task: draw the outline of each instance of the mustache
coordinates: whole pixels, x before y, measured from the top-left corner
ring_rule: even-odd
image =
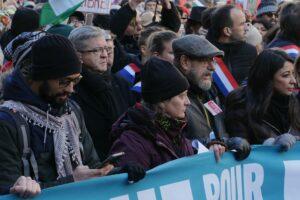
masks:
[[[212,76],[213,72],[208,70],[206,70],[203,74],[203,76],[209,76],[207,75]]]
[[[62,92],[64,93],[59,93],[54,96],[56,97],[67,96],[68,98],[73,94],[68,92]]]

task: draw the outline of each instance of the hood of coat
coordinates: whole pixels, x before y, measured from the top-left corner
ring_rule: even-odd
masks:
[[[69,110],[70,110],[70,108],[67,101],[65,105],[59,108],[50,107],[52,106],[32,91],[25,79],[20,70],[17,69],[12,72],[12,74],[7,77],[4,82],[3,95],[3,99],[6,100],[12,100],[17,101],[34,106],[46,112],[46,111],[50,110],[50,114],[58,116],[63,114]]]

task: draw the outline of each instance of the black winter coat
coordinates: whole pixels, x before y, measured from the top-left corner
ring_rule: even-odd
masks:
[[[223,59],[230,72],[231,72],[236,81],[240,84],[245,80],[248,75],[249,70],[253,64],[257,56],[257,51],[255,47],[245,42],[225,43],[227,44],[220,43],[208,37],[207,39],[213,44],[221,50],[224,51],[225,55]]]
[[[135,103],[129,86],[126,81],[114,75],[107,74],[103,75],[97,74],[88,70],[84,66],[82,73],[83,77],[80,83],[75,88],[76,92],[72,98],[79,104],[82,109],[84,116],[87,128],[90,133],[100,160],[104,160],[107,156],[111,145],[109,134],[111,130],[112,125],[127,109]]]
[[[205,145],[209,139],[210,133],[213,131],[216,135],[217,139],[218,137],[222,138],[228,136],[225,130],[223,113],[217,114],[219,115],[214,116],[205,108],[204,104],[211,100],[215,102],[221,109],[222,107],[218,98],[216,89],[213,86],[212,89],[208,91],[204,91],[194,85],[190,83],[190,87],[188,91],[188,96],[192,104],[188,107],[186,112],[188,121],[186,129],[186,134],[187,138],[192,139],[196,139],[200,140]]]
[[[248,140],[249,144],[261,144],[270,137],[275,137],[282,134],[286,133],[290,130],[291,126],[289,115],[289,96],[283,96],[273,95],[269,106],[263,118],[259,123],[261,134],[254,134],[252,130],[251,124],[249,124],[248,115],[246,108],[246,102],[247,100],[245,87],[243,87],[234,91],[228,95],[226,100],[225,121],[226,129],[230,137],[242,137]]]
[[[0,112],[0,189],[0,193],[5,193],[9,192],[9,188],[13,185],[18,178],[23,175],[22,152],[22,143],[23,145],[22,135],[17,132],[16,124],[11,116],[4,112]],[[30,146],[33,152],[38,165],[39,181],[42,188],[45,188],[71,182],[73,182],[73,176],[68,176],[61,179],[57,180],[58,175],[56,169],[54,150],[54,145],[52,133],[48,132],[45,145],[43,144],[44,138],[44,130],[45,129],[31,123],[28,123],[30,131]],[[4,89],[4,100],[13,100],[32,105],[46,112],[49,107],[49,105],[32,92],[25,81],[22,74],[18,70],[13,72],[13,74],[8,77]],[[83,149],[82,156],[84,165],[87,165],[91,168],[96,168],[100,166],[100,162],[93,145],[92,140],[86,128],[82,117],[81,116],[82,121],[78,120],[80,124]],[[49,113],[55,116],[59,116],[67,112],[64,106],[59,109],[52,108]],[[77,107],[69,107],[72,109],[79,109],[78,105]],[[77,112],[82,114],[80,110]]]

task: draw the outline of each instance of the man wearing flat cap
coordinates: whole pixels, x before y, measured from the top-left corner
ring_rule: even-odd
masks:
[[[188,119],[187,128],[184,132],[186,133],[186,137],[193,140],[197,139],[208,148],[218,152],[224,145],[226,149],[232,150],[232,149],[236,150],[235,158],[238,160],[246,159],[249,154],[251,149],[249,143],[244,138],[236,137],[228,138],[225,129],[223,121],[223,115],[219,99],[216,90],[212,84],[212,74],[215,69],[214,66],[214,57],[221,56],[225,54],[205,39],[197,35],[188,35],[174,40],[172,44],[174,55],[174,65],[185,75],[189,82],[190,86],[188,90],[188,96],[191,104],[186,111],[187,121]],[[199,144],[198,145],[193,145],[196,149]]]
[[[197,139],[204,143],[206,143],[214,138],[219,139],[225,136],[225,128],[223,122],[220,102],[215,88],[212,83],[212,74],[215,70],[214,65],[214,57],[224,55],[222,51],[221,51],[205,39],[197,35],[187,35],[178,39],[174,40],[172,45],[174,54],[174,64],[186,77],[190,83],[190,87],[188,91],[188,95],[192,104],[187,110],[188,123],[187,130],[187,137],[190,139]]]

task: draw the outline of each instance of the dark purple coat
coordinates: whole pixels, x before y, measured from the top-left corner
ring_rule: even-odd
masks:
[[[189,140],[183,137],[182,129],[185,127],[185,123],[172,120],[168,120],[170,126],[167,129],[160,126],[154,113],[139,104],[131,108],[113,125],[112,134],[114,142],[110,153],[125,152],[125,156],[123,156],[117,164],[119,166],[123,166],[129,163],[139,164],[147,170],[172,160],[183,157],[192,155],[194,154],[193,149]]]

